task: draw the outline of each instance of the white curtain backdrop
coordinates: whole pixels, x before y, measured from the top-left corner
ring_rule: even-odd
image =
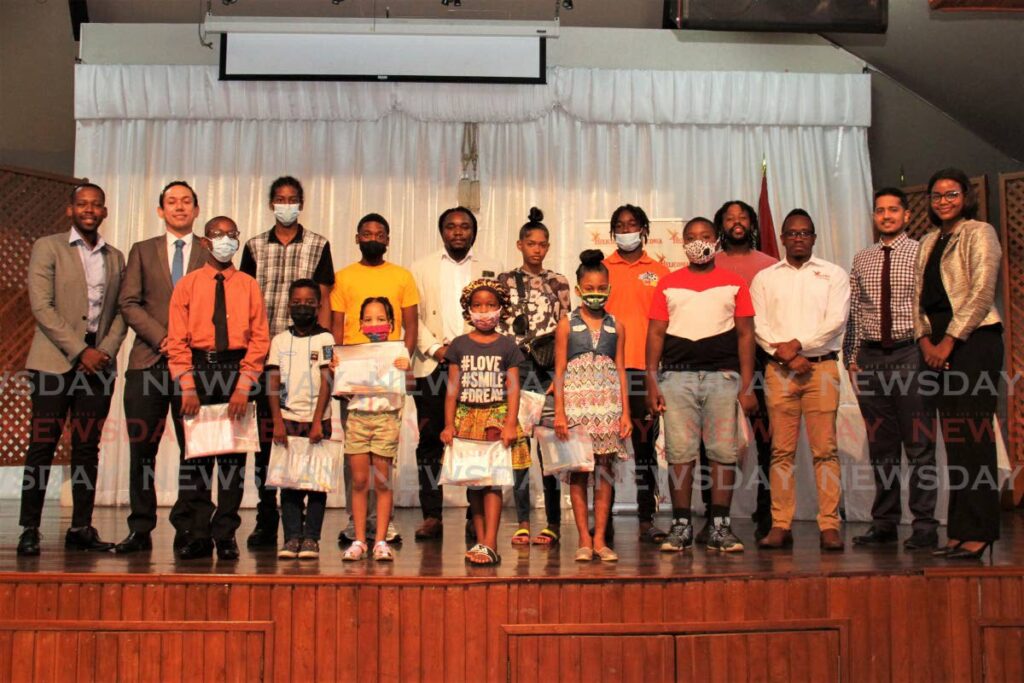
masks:
[[[187,179],[199,193],[201,222],[220,213],[236,218],[245,239],[272,226],[266,193],[273,178],[295,174],[305,184],[306,202],[300,222],[330,239],[337,268],[357,259],[353,227],[360,216],[372,210],[384,214],[393,225],[389,259],[403,265],[441,246],[435,219],[443,209],[456,204],[464,123],[478,123],[482,201],[477,249],[512,266],[520,261],[513,242],[530,206],[542,207],[553,236],[548,266],[569,275],[586,240],[584,221],[607,219],[615,207],[626,202],[642,205],[653,219],[710,216],[725,199],[738,198],[757,204],[762,158],[767,160],[771,204],[777,224],[788,210],[802,206],[814,217],[818,230],[817,255],[848,268],[854,253],[869,243],[871,182],[866,130],[870,123],[870,83],[867,75],[736,72],[666,72],[549,68],[547,85],[254,82],[220,82],[211,66],[76,66],[76,173],[106,188],[109,217],[102,228],[107,239],[126,252],[133,242],[162,232],[156,212],[158,190],[171,179]],[[128,447],[118,386],[101,456],[99,504],[127,503]],[[866,460],[860,416],[847,393],[840,416],[840,445],[846,470]],[[400,455],[398,505],[416,505],[414,444],[407,440]],[[177,466],[172,433],[161,446],[158,482],[161,503],[171,502]],[[801,450],[800,518],[813,518],[815,507],[806,446]],[[847,495],[847,514],[852,520],[868,518],[864,495]],[[745,491],[736,498],[736,515],[750,513],[753,495]],[[619,501],[633,501],[631,477],[626,475]],[[448,496],[454,504],[465,499],[455,490]],[[119,360],[126,361],[130,337]]]

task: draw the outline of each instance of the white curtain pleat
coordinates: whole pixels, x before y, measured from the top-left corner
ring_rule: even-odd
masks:
[[[549,68],[545,85],[526,85],[260,81],[219,81],[216,67],[203,66],[77,65],[75,119],[295,120],[375,121],[395,111],[421,121],[506,123],[539,120],[557,108],[577,120],[589,123],[739,125],[870,126],[870,79],[868,75],[766,72],[697,72]]]
[[[302,179],[307,194],[301,223],[331,239],[336,268],[355,260],[354,227],[358,217],[372,210],[384,214],[393,225],[389,260],[405,265],[441,246],[435,222],[441,210],[456,204],[463,122],[478,121],[482,201],[478,250],[513,267],[520,260],[513,243],[531,205],[542,207],[553,234],[548,266],[571,276],[588,238],[586,221],[600,221],[605,232],[612,209],[625,202],[642,205],[652,218],[710,216],[724,200],[737,197],[756,205],[762,157],[768,160],[770,197],[777,226],[789,208],[806,207],[818,225],[817,254],[848,268],[852,255],[869,241],[871,181],[866,136],[871,114],[867,76],[717,72],[662,72],[550,69],[547,86],[496,86],[409,84],[219,82],[211,67],[81,65],[76,68],[77,172],[107,189],[109,217],[102,228],[107,239],[126,252],[134,241],[161,233],[156,207],[158,191],[171,179],[187,179],[199,193],[201,215],[196,228],[215,214],[235,217],[246,239],[272,224],[266,193],[272,179],[287,173]],[[119,382],[103,442],[98,503],[126,504],[128,452]],[[163,505],[173,501],[177,466],[173,435],[168,432],[161,447],[156,485]],[[398,505],[417,505],[413,445],[405,443],[400,454]],[[867,462],[862,439],[839,439],[846,464]],[[813,487],[801,480],[800,516],[813,518]],[[841,416],[840,433],[856,433],[856,408]],[[753,490],[738,493],[736,515],[749,512]],[[632,476],[624,474],[619,501],[633,501]],[[867,510],[848,511],[849,519],[863,518]],[[119,360],[126,363],[128,343]]]

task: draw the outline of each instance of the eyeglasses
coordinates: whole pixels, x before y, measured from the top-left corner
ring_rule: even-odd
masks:
[[[964,194],[960,191],[949,191],[942,193],[931,193],[929,197],[931,204],[937,204],[944,200],[950,203],[954,202]]]
[[[812,231],[785,231],[781,234],[783,238],[792,239],[812,239],[816,234]]]
[[[228,237],[233,239],[237,239],[241,233],[237,230],[234,230],[226,233],[218,231],[212,232],[208,235],[207,234],[208,239],[214,240],[223,237]]]

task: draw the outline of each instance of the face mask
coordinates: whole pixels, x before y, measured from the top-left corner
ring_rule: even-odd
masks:
[[[615,241],[619,249],[625,252],[630,252],[634,251],[640,247],[642,242],[641,232],[637,232],[620,234],[615,234]]]
[[[387,247],[384,243],[373,240],[368,241],[362,241],[358,243],[359,248],[362,255],[366,260],[374,261],[380,258],[385,254]]]
[[[297,221],[300,211],[300,204],[274,204],[274,214],[277,221],[284,226],[291,226]]]
[[[691,264],[700,265],[708,263],[714,259],[717,252],[717,243],[700,240],[695,240],[684,244],[683,250]]]
[[[599,310],[604,308],[609,297],[609,293],[588,293],[586,294],[580,294],[580,298],[587,307],[592,310]]]
[[[294,305],[290,306],[290,315],[292,320],[296,327],[303,328],[313,325],[317,319],[317,309],[315,306],[302,304],[304,305]]]
[[[239,244],[238,240],[227,236],[222,236],[211,240],[211,252],[215,259],[222,263],[229,263],[239,248]]]
[[[376,342],[385,341],[388,337],[391,331],[391,325],[386,323],[385,324],[367,325],[361,325],[361,332],[372,342]]]
[[[481,331],[488,331],[492,330],[496,327],[500,317],[500,310],[493,311],[484,313],[470,312],[470,322],[473,327]]]

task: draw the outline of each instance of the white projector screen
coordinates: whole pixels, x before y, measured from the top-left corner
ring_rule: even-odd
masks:
[[[545,83],[545,39],[532,36],[405,35],[369,34],[298,34],[233,33],[221,35],[220,80],[350,80],[529,83]]]

